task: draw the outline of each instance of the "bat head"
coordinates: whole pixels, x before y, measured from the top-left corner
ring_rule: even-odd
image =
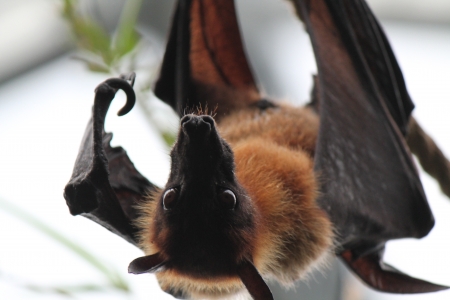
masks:
[[[165,188],[159,197],[153,223],[153,242],[167,260],[164,266],[192,276],[231,276],[236,274],[236,267],[239,262],[250,256],[255,227],[255,211],[251,201],[235,176],[235,170],[233,153],[230,147],[217,131],[214,119],[207,115],[190,115],[185,116],[181,119],[180,128],[177,141],[171,152],[171,172]]]

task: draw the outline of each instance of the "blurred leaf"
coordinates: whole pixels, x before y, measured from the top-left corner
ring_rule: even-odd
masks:
[[[111,73],[111,69],[106,65],[100,61],[96,60],[95,58],[89,57],[85,57],[78,55],[73,56],[74,59],[84,62],[88,67],[89,69],[90,70],[94,72],[105,73],[109,74]]]
[[[119,58],[132,51],[137,45],[140,39],[140,38],[136,30],[137,21],[140,9],[142,4],[142,0],[128,0],[125,4],[123,9],[115,38],[115,45],[114,49]]]
[[[81,293],[92,292],[98,292],[105,291],[107,287],[105,286],[89,284],[72,286],[50,287],[45,287],[29,284],[23,287],[34,292],[43,293],[54,293],[66,296],[71,297],[75,294]]]
[[[77,44],[79,48],[96,54],[102,57],[103,60],[106,65],[111,66],[114,60],[114,56],[111,50],[111,37],[102,27],[86,16],[82,16],[76,9],[78,1],[76,0],[64,0],[63,15],[68,21],[72,28],[73,33],[76,39]]]
[[[80,284],[76,285],[48,286],[43,286],[30,283],[16,276],[10,274],[6,274],[0,271],[0,278],[7,281],[8,284],[16,286],[20,288],[26,289],[32,292],[50,294],[57,294],[71,298],[81,293],[100,292],[106,292],[111,289],[116,289],[116,287],[108,284]]]
[[[41,293],[53,293],[63,295],[68,297],[72,297],[76,295],[76,294],[94,292],[106,292],[111,286],[100,285],[90,284],[85,284],[70,286],[66,286],[44,287],[31,284],[28,284],[23,287],[34,292]]]
[[[162,136],[167,146],[171,147],[175,142],[176,140],[176,135],[172,133],[164,132],[162,132]]]
[[[88,69],[91,71],[101,73],[109,73],[112,71],[107,67],[91,62],[87,62]]]
[[[16,206],[0,198],[0,208],[4,209],[18,218],[32,226],[34,229],[38,230],[63,245],[77,255],[82,258],[92,266],[96,268],[105,275],[111,285],[117,289],[128,292],[130,290],[128,285],[118,272],[109,268],[97,258],[77,244],[68,239],[66,236],[58,232],[33,216]]]
[[[77,37],[77,41],[80,48],[90,51],[97,54],[101,56],[106,65],[111,66],[114,61],[114,55],[111,50],[111,39],[104,29],[97,24],[87,19],[83,19],[77,16],[72,23],[73,31]]]
[[[114,38],[98,24],[87,16],[84,16],[76,11],[78,0],[64,0],[63,15],[69,22],[76,39],[77,44],[80,49],[91,52],[101,57],[109,72],[121,63],[121,59],[127,54],[134,50],[140,41],[140,37],[136,31],[136,25],[139,12],[142,4],[142,0],[126,0]],[[106,69],[95,63],[88,62],[88,66],[90,70],[100,72],[106,72]]]

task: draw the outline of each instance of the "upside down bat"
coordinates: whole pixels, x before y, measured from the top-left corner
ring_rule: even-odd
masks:
[[[432,228],[434,221],[410,154],[409,145],[426,169],[435,176],[444,188],[450,186],[446,160],[410,115],[413,108],[399,67],[381,27],[363,0],[298,0],[292,1],[311,38],[318,68],[311,103],[302,108],[262,99],[244,54],[233,2],[228,0],[179,0],[159,78],[155,87],[155,94],[174,109],[181,117],[178,138],[171,152],[171,172],[165,188],[155,187],[136,170],[123,149],[110,147],[111,134],[104,133],[103,124],[109,105],[119,88],[127,93],[127,104],[118,114],[126,114],[134,105],[133,76],[107,80],[97,87],[92,119],[88,125],[71,179],[65,189],[65,197],[72,215],[83,214],[142,249],[146,255],[130,262],[129,272],[137,274],[155,271],[162,290],[180,298],[203,298],[232,296],[247,291],[255,299],[273,299],[264,279],[274,279],[288,285],[322,262],[326,254],[335,253],[369,286],[382,291],[397,293],[412,293],[438,291],[447,288],[407,276],[382,262],[385,242],[396,238],[425,236]],[[215,110],[211,116],[203,106]]]

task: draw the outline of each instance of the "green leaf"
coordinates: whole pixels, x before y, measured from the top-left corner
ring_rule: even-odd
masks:
[[[170,132],[161,132],[162,136],[167,146],[171,147],[175,142],[176,140],[176,135]]]
[[[110,68],[95,63],[89,62],[88,64],[87,62],[88,69],[91,71],[99,73],[103,73],[110,74],[111,72]]]
[[[101,55],[105,58],[105,63],[109,64],[112,60],[112,57],[110,49],[111,39],[104,29],[97,24],[90,20],[86,19],[77,18],[77,19],[73,26],[75,31],[78,36],[78,40],[82,47],[85,49]]]
[[[73,57],[75,59],[83,62],[87,65],[88,69],[94,72],[104,73],[109,74],[111,73],[111,69],[105,64],[100,61],[100,63],[96,57],[85,57],[78,55],[77,55]]]
[[[111,48],[111,36],[101,26],[86,16],[82,16],[76,9],[77,0],[64,0],[63,15],[68,21],[71,26],[76,39],[77,44],[79,48],[86,50],[101,56],[105,64],[110,67],[114,62],[115,58]]]
[[[123,8],[115,38],[114,51],[116,55],[120,58],[134,49],[139,42],[140,38],[136,30],[137,21],[140,9],[142,4],[142,0],[127,0]]]

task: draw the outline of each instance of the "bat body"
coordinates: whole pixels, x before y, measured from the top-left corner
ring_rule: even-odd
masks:
[[[332,229],[326,214],[320,209],[315,201],[317,194],[317,186],[313,168],[314,147],[318,126],[318,115],[310,108],[296,108],[284,105],[263,109],[254,107],[223,118],[218,127],[221,137],[213,131],[210,135],[217,136],[226,150],[230,144],[234,159],[226,163],[208,160],[208,156],[214,156],[217,151],[204,144],[199,149],[197,144],[193,145],[193,133],[187,134],[192,143],[185,144],[186,127],[185,118],[203,118],[189,115],[183,118],[178,141],[171,153],[172,165],[170,179],[164,190],[157,192],[141,207],[145,213],[138,223],[141,228],[141,246],[149,256],[158,252],[163,258],[163,270],[156,274],[162,288],[177,296],[191,298],[229,296],[244,291],[237,266],[246,261],[250,261],[264,278],[274,278],[288,286],[322,261],[325,255],[332,252]],[[236,196],[235,208],[221,206],[220,193],[229,188]],[[164,206],[165,193],[176,188],[177,202],[170,210]],[[178,166],[182,157],[183,162],[194,166]],[[201,143],[215,144],[205,138]],[[208,187],[213,187],[212,191],[205,191]],[[190,151],[196,153],[192,157]]]
[[[265,100],[259,92],[243,51],[233,0],[179,0],[155,93],[181,116],[178,139],[171,150],[171,173],[164,188],[155,187],[137,171],[123,149],[110,147],[111,134],[105,134],[103,127],[105,115],[117,89],[125,90],[129,101],[119,114],[125,114],[134,104],[133,78],[109,79],[97,87],[92,119],[87,128],[71,179],[65,189],[65,198],[72,214],[83,214],[142,249],[146,255],[131,261],[128,272],[138,274],[155,272],[162,289],[178,298],[216,298],[232,296],[247,291],[255,299],[273,299],[264,279],[274,279],[287,286],[321,263],[328,254],[334,253],[367,284],[377,290],[396,293],[415,293],[436,291],[448,288],[410,277],[383,263],[384,244],[391,239],[426,236],[434,222],[406,140],[432,169],[446,159],[441,153],[438,161],[428,159],[434,150],[432,141],[427,140],[426,147],[421,147],[424,134],[410,116],[414,105],[410,99],[399,67],[381,27],[363,0],[298,0],[292,1],[311,38],[318,67],[310,105],[298,108]],[[450,186],[449,167],[435,171],[441,184]],[[201,107],[218,108],[214,118],[201,112]],[[184,114],[195,109],[200,111],[196,114]]]

